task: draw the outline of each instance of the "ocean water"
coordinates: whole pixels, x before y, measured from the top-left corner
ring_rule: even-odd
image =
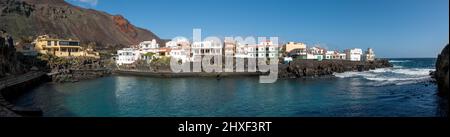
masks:
[[[57,84],[47,83],[31,91],[15,102],[16,105],[38,107],[44,111],[44,116],[55,117],[59,116],[78,117],[195,117],[203,116],[212,117],[448,117],[448,100],[437,96],[437,86],[430,82],[429,70],[434,70],[435,59],[391,59],[395,67],[379,69],[363,72],[354,72],[336,73],[334,77],[298,79],[280,79],[274,84],[259,84],[259,77],[234,77],[218,79],[214,78],[157,78],[130,76],[113,76],[75,83]]]

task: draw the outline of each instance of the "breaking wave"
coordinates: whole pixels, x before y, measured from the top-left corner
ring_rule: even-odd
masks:
[[[373,83],[369,83],[374,86],[393,85],[401,85],[419,83],[429,81],[431,80],[431,76],[429,75],[430,71],[434,71],[434,69],[420,68],[411,68],[396,67],[392,68],[382,68],[368,71],[360,72],[350,72],[338,73],[334,73],[334,77],[335,76],[339,78],[351,78],[356,77],[363,78],[372,82]]]
[[[411,62],[411,60],[389,60],[390,63],[396,63],[407,62]]]

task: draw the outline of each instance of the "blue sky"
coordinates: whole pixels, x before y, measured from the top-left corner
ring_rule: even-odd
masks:
[[[251,36],[277,36],[281,42],[293,41],[304,42],[310,45],[317,44],[332,50],[357,47],[364,48],[373,47],[379,57],[435,57],[449,41],[449,0],[444,0],[65,0],[73,4],[88,8],[100,10],[112,14],[119,14],[124,16],[136,26],[148,29],[165,39],[170,39],[177,36],[192,37],[192,28],[202,28],[202,37],[209,36],[240,36],[244,37]]]

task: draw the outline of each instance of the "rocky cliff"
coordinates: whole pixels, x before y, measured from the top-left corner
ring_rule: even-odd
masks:
[[[10,76],[23,73],[27,71],[27,67],[20,61],[19,62],[18,56],[15,49],[13,45],[14,41],[13,40],[6,32],[1,32],[0,30],[0,78],[7,76]]]
[[[372,69],[390,67],[392,67],[388,60],[378,60],[371,62],[358,62],[343,60],[325,60],[321,61],[311,60],[296,60],[288,64],[279,64],[279,78],[292,78],[307,77],[311,77],[331,75],[336,72],[337,73],[341,73],[347,71],[366,71]]]
[[[111,47],[123,46],[137,43],[141,41],[155,39],[160,41],[159,37],[150,31],[134,26],[126,19],[119,15],[111,15],[107,13],[85,8],[74,6],[62,0],[0,0],[0,28],[9,32],[17,40],[30,37],[35,37],[38,35],[48,34],[54,36],[65,38],[74,38],[79,39],[84,43],[96,43],[97,49],[101,49]]]
[[[436,69],[435,76],[438,86],[440,96],[441,95],[448,95],[449,89],[449,46],[448,43],[446,47],[445,47],[440,55],[438,55],[438,58],[436,64]]]

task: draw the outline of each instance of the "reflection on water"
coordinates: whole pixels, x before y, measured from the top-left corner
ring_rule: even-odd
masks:
[[[361,78],[329,78],[307,79],[282,79],[273,84],[260,84],[257,77],[245,77],[223,78],[219,80],[212,78],[154,78],[127,76],[112,76],[94,80],[63,84],[45,84],[22,97],[16,104],[24,106],[34,106],[44,109],[44,116],[80,116],[84,117],[99,116],[142,116],[146,117],[161,116],[279,116],[284,117],[313,116],[398,116],[448,116],[443,111],[449,104],[436,96],[436,86],[432,84],[419,84],[379,86],[367,86],[368,80]]]

